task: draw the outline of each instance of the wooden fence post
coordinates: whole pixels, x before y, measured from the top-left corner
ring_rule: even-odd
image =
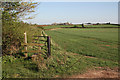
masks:
[[[47,36],[47,42],[48,52],[48,56],[52,55],[51,54],[51,45],[50,36]]]
[[[26,45],[27,43],[27,35],[25,31],[24,36],[24,41]],[[27,51],[27,45],[25,47],[25,51]],[[25,57],[27,57],[27,52],[25,53]]]

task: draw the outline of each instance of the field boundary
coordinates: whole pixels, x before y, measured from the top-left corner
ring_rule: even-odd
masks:
[[[120,28],[120,27],[60,27],[63,28]]]
[[[33,39],[33,42],[32,43],[28,43],[27,40],[27,34],[25,31],[24,36],[24,43],[20,43],[22,44],[20,45],[24,47],[24,50],[21,51],[26,54],[26,57],[29,57],[27,56],[29,52],[30,53],[40,53],[45,51],[42,51],[42,48],[40,47],[45,46],[47,47],[47,51],[46,55],[49,57],[51,54],[51,45],[50,36],[42,36],[44,35],[40,36],[35,36],[34,34],[33,38],[37,38],[38,39]],[[36,46],[38,47],[38,50],[32,50],[28,50],[28,46],[32,46],[32,49]],[[48,40],[43,40],[40,38],[45,38]],[[40,41],[45,43],[39,43],[36,41]],[[42,33],[44,33],[43,30]],[[47,44],[46,45],[46,43],[47,43]]]
[[[83,27],[85,28],[81,27],[59,27],[61,28],[57,28],[45,29],[43,30],[55,30],[65,28],[73,28],[71,29],[76,28],[83,28],[81,29],[90,28],[120,28],[120,27]]]

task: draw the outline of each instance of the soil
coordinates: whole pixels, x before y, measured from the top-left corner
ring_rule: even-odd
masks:
[[[62,29],[60,28],[54,28],[50,29],[44,29],[47,30],[53,30]]]
[[[97,67],[101,69],[97,70],[90,70],[85,73],[86,74],[80,74],[71,76],[68,78],[119,78],[120,79],[119,75],[118,77],[119,72],[118,74],[118,69],[112,69],[106,68],[108,69],[102,69],[101,67]]]

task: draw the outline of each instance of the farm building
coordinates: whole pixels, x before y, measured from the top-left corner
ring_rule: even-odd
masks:
[[[72,23],[67,22],[65,23],[54,23],[51,25],[72,25]]]

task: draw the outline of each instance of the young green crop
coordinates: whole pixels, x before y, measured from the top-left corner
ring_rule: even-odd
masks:
[[[60,46],[68,52],[71,52],[81,54],[83,55],[95,57],[105,59],[116,61],[118,61],[118,29],[58,29],[60,30],[46,31],[50,37],[51,36],[54,41]]]
[[[50,26],[45,26],[41,28],[48,29],[58,28],[67,27],[75,27],[75,25],[52,25]],[[84,27],[120,27],[118,25],[114,25],[110,24],[111,25],[84,25]],[[81,23],[80,25],[76,25],[78,27],[82,27]]]
[[[114,68],[118,67],[118,61],[117,63],[118,57],[118,44],[117,46],[118,40],[118,29],[58,29],[60,30],[46,31],[47,34],[51,36],[52,42],[53,43],[51,47],[51,57],[47,58],[44,58],[42,61],[41,67],[37,66],[40,64],[38,62],[31,59],[25,59],[21,56],[19,55],[22,53],[20,53],[15,56],[3,56],[2,59],[2,77],[5,78],[54,78],[57,76],[61,78],[62,77],[67,77],[68,75],[79,74],[86,72],[89,69],[94,69],[97,67],[102,67],[105,69],[108,67],[113,69]],[[34,27],[35,31],[33,30],[31,34],[37,30],[39,28],[35,28]]]

